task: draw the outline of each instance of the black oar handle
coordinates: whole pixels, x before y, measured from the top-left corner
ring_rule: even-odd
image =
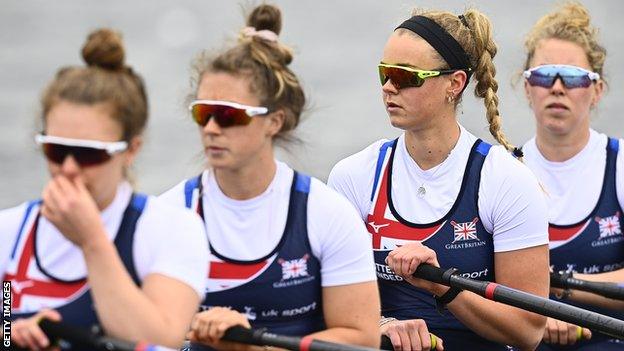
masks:
[[[94,331],[74,326],[61,322],[57,322],[46,319],[42,319],[39,323],[40,327],[52,343],[60,339],[71,343],[72,348],[84,348],[92,350],[111,351],[131,351],[142,350],[163,351],[177,351],[169,348],[141,343],[133,343],[113,338],[100,335]],[[26,348],[22,348],[12,343],[10,349],[16,351],[27,350]]]
[[[529,311],[591,329],[617,338],[624,339],[624,321],[583,309],[514,289],[495,283],[470,279],[452,273],[450,269],[446,270],[427,264],[418,266],[413,276],[430,281],[456,288],[470,291],[491,300],[499,302]]]
[[[283,348],[296,351],[368,351],[379,350],[370,348],[358,346],[334,343],[302,337],[287,336],[274,334],[261,329],[250,329],[239,326],[235,326],[227,329],[223,338],[225,340],[239,342],[247,344],[262,346],[271,346]]]
[[[552,287],[564,289],[572,289],[584,291],[592,293],[613,299],[624,300],[624,285],[622,284],[606,282],[596,282],[578,279],[573,277],[572,273],[562,272],[554,272],[550,274],[551,285]]]

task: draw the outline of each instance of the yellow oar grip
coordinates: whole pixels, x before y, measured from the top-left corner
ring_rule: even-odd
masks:
[[[434,350],[436,348],[437,342],[437,338],[434,334],[430,334],[431,344],[431,350]]]
[[[583,332],[582,334],[583,328],[579,326],[577,326],[576,332],[577,340],[581,340],[583,336]]]

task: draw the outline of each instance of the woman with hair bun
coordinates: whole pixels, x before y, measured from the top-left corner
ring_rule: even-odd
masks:
[[[493,58],[497,51],[489,19],[479,11],[471,9],[460,15],[440,11],[416,12],[389,36],[378,68],[383,100],[392,125],[404,131],[396,140],[379,140],[356,154],[341,161],[333,168],[328,183],[348,198],[355,206],[366,223],[373,244],[382,304],[381,332],[390,337],[396,350],[428,349],[429,331],[443,339],[447,350],[507,350],[506,343],[530,351],[538,344],[543,332],[545,317],[491,301],[472,293],[417,279],[411,276],[422,263],[458,269],[458,273],[469,278],[493,281],[544,297],[548,291],[548,243],[545,199],[535,178],[527,168],[509,153],[520,154],[502,134]],[[490,133],[502,146],[493,146],[477,138],[457,122],[457,107],[472,76],[476,80],[475,95],[484,101]]]
[[[0,211],[0,273],[5,281],[11,281],[12,311],[11,339],[15,345],[35,350],[49,347],[51,342],[37,325],[43,317],[88,329],[97,325],[109,336],[130,341],[141,341],[173,347],[180,346],[203,293],[208,258],[205,234],[200,221],[192,212],[173,207],[156,198],[134,192],[127,178],[128,171],[139,151],[148,115],[147,98],[142,78],[124,63],[124,49],[119,34],[109,29],[100,29],[90,34],[81,52],[88,66],[61,68],[44,92],[41,103],[43,128],[35,139],[46,157],[51,179],[44,188],[41,199]]]
[[[204,220],[210,246],[210,273],[202,312],[195,316],[188,336],[195,348],[209,347],[224,350],[258,348],[221,341],[225,329],[234,325],[267,329],[272,332],[358,345],[378,346],[380,339],[376,324],[379,318],[379,300],[372,256],[365,229],[351,205],[343,198],[318,180],[293,170],[287,165],[275,159],[273,148],[275,140],[287,138],[297,126],[306,100],[299,80],[289,67],[293,57],[290,49],[280,42],[281,14],[277,6],[260,5],[251,12],[235,46],[218,53],[204,53],[195,64],[195,81],[190,107],[191,115],[198,126],[208,165],[200,175],[182,182],[161,196],[172,203],[194,209]]]
[[[621,283],[624,279],[624,237],[621,229],[624,199],[624,158],[619,151],[623,141],[598,132],[590,127],[590,115],[600,101],[606,85],[603,74],[606,51],[598,39],[598,30],[591,23],[588,9],[576,2],[569,2],[538,20],[529,33],[525,42],[527,53],[523,76],[525,92],[536,121],[536,135],[524,145],[525,162],[541,182],[547,194],[549,213],[550,261],[553,271],[564,271],[576,278],[593,281],[608,281]],[[549,318],[540,350],[619,350],[623,347],[621,342],[599,334],[592,335],[588,329]],[[621,319],[624,303],[581,291],[551,289],[554,297],[576,305]]]

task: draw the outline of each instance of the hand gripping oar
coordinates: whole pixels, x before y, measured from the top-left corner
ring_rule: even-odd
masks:
[[[114,338],[100,335],[92,331],[79,327],[72,326],[61,322],[56,322],[46,319],[42,319],[39,323],[40,327],[52,343],[55,340],[61,339],[71,343],[72,347],[86,348],[91,350],[112,351],[178,351],[174,349],[161,346],[148,344],[143,342],[135,343],[124,341]],[[28,350],[12,343],[10,350]]]
[[[607,282],[596,282],[578,279],[573,277],[572,273],[565,272],[561,271],[562,272],[553,272],[550,276],[551,286],[556,288],[580,290],[592,293],[613,299],[624,300],[624,284],[611,283]]]
[[[284,348],[291,350],[302,351],[378,351],[378,349],[341,344],[317,340],[307,337],[297,337],[277,335],[260,329],[248,329],[241,326],[234,326],[227,330],[223,338],[225,340],[260,346],[272,346]],[[175,351],[174,349],[143,343],[134,343],[120,340],[115,338],[103,336],[88,330],[58,322],[42,319],[39,324],[42,330],[50,340],[62,339],[69,342],[73,345],[94,350],[111,351]],[[24,350],[13,345],[12,350]]]
[[[318,340],[313,339],[309,337],[302,337],[286,336],[274,334],[261,329],[248,329],[241,326],[235,326],[226,330],[223,339],[225,340],[260,346],[273,346],[295,351],[378,351],[378,349],[336,343]]]
[[[394,350],[394,348],[391,340],[388,336],[384,335],[382,335],[380,349],[383,350]],[[435,350],[435,349],[437,345],[437,338],[434,334],[430,334],[431,345],[430,350]]]
[[[591,329],[617,338],[624,339],[624,321],[555,301],[524,292],[495,283],[470,279],[457,275],[455,269],[446,270],[426,264],[418,266],[414,275],[415,277],[448,286],[470,291],[491,300],[499,302],[532,312]]]

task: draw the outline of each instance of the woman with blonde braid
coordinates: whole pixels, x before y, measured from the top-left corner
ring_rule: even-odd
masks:
[[[162,196],[175,204],[195,209],[204,220],[209,240],[211,261],[203,312],[196,314],[188,335],[194,348],[209,347],[226,350],[255,348],[221,341],[225,329],[236,324],[264,328],[274,333],[304,336],[337,342],[373,346],[379,346],[379,300],[373,262],[365,228],[349,202],[319,181],[297,172],[274,158],[273,147],[275,139],[284,137],[297,126],[306,99],[298,79],[288,66],[292,59],[292,52],[278,40],[282,15],[277,7],[261,4],[251,12],[237,45],[225,51],[199,60],[196,66],[196,84],[190,109],[198,125],[209,167],[200,175],[179,184]]]
[[[356,206],[371,235],[382,301],[381,332],[389,336],[397,349],[408,350],[427,346],[427,334],[422,332],[422,322],[415,323],[419,317],[424,319],[429,331],[443,338],[447,350],[507,350],[505,343],[530,351],[540,342],[546,318],[487,300],[470,292],[464,292],[411,277],[417,266],[423,263],[449,268],[453,267],[466,277],[494,281],[541,296],[548,296],[548,260],[546,207],[544,197],[535,178],[527,168],[510,154],[514,149],[501,133],[495,70],[492,60],[498,49],[492,39],[492,28],[486,16],[474,9],[460,15],[438,11],[418,13],[401,24],[388,39],[378,68],[382,87],[382,97],[392,125],[404,131],[396,140],[379,140],[362,151],[339,162],[330,173],[329,184],[347,197]],[[492,146],[474,136],[458,123],[456,115],[457,106],[471,77],[476,81],[475,96],[483,98],[491,134],[503,146]]]
[[[550,260],[553,271],[565,271],[577,278],[598,281],[611,281],[621,283],[624,279],[624,239],[621,228],[624,213],[622,209],[624,202],[624,157],[618,151],[622,144],[619,139],[611,138],[590,128],[590,114],[599,103],[605,86],[603,73],[606,51],[599,41],[596,28],[591,25],[589,12],[579,3],[570,2],[540,19],[529,32],[525,44],[527,56],[523,74],[525,91],[536,120],[536,135],[524,145],[527,166],[534,172],[546,190],[549,213]],[[592,335],[588,329],[549,318],[540,350],[619,350],[624,347],[621,342],[599,334]],[[622,303],[579,291],[562,291],[553,289],[554,296],[585,308],[623,319]]]

